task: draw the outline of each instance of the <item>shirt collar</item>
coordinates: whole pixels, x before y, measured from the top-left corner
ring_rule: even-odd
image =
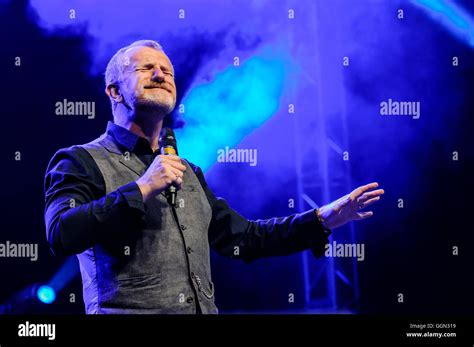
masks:
[[[122,147],[131,152],[139,154],[153,154],[149,141],[146,139],[137,135],[130,131],[110,121],[109,121],[107,125],[107,134],[111,135]],[[159,150],[155,151],[159,153]]]

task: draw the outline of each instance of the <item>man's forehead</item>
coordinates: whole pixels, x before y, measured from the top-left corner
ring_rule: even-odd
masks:
[[[125,51],[125,56],[130,62],[137,63],[146,63],[165,62],[169,65],[172,65],[170,60],[167,56],[163,51],[159,51],[153,48],[149,47],[137,46],[139,47],[132,47]]]

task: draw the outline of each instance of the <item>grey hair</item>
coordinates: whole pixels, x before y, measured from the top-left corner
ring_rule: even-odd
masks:
[[[157,42],[153,40],[139,40],[134,42],[129,45],[118,50],[110,60],[107,65],[105,73],[105,83],[106,87],[112,84],[117,86],[122,80],[124,67],[130,63],[125,60],[125,53],[130,49],[136,47],[149,47],[154,49],[158,51],[164,52],[162,46]],[[111,99],[113,109],[115,102]]]

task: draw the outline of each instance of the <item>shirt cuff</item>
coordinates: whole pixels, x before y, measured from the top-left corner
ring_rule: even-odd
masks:
[[[310,231],[314,234],[312,238],[310,239],[317,238],[318,238],[322,236],[324,237],[328,237],[332,233],[330,229],[325,228],[317,216],[316,211],[316,209],[312,209],[307,211],[300,214],[300,221],[304,224],[311,224],[315,227]]]
[[[145,214],[145,206],[142,194],[136,182],[132,182],[117,189],[122,196],[123,196],[129,207],[140,210]]]
[[[314,257],[319,258],[323,256],[325,252],[326,246],[329,242],[328,238],[332,233],[330,229],[324,228],[316,213],[316,209],[312,209],[301,214],[302,221],[314,224],[314,229],[312,230],[312,234],[310,238],[310,249]]]

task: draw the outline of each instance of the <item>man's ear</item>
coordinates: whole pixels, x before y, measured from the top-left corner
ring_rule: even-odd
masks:
[[[106,94],[116,102],[118,103],[122,102],[122,96],[117,85],[113,84],[111,84],[107,86],[105,90]]]

